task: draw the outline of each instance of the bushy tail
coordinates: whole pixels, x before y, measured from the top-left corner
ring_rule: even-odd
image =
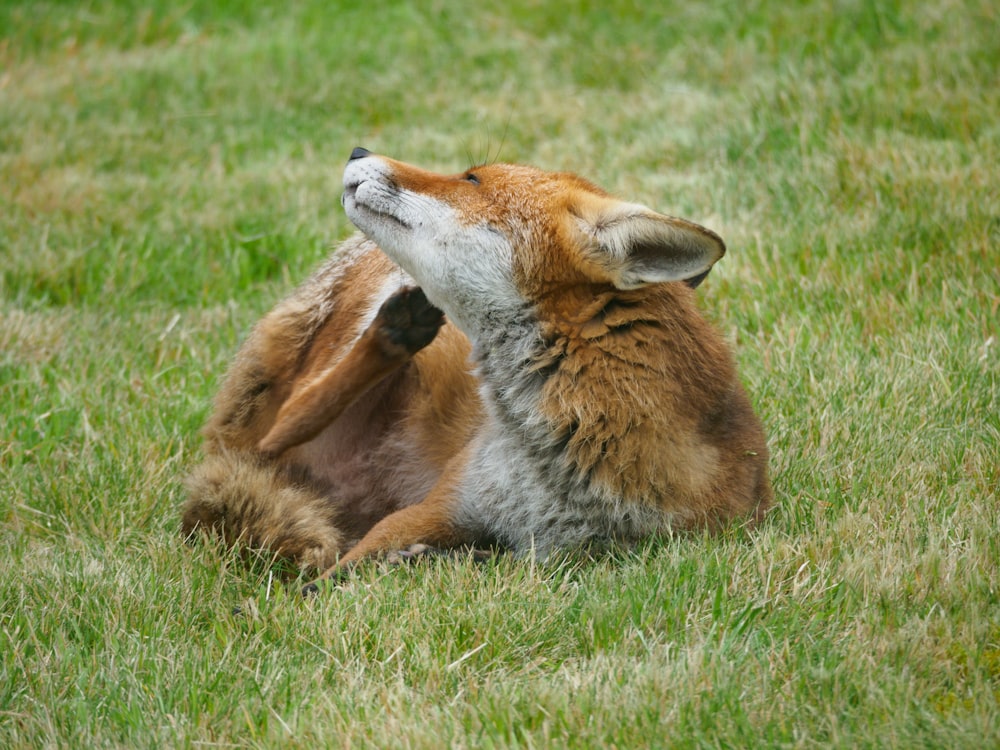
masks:
[[[346,542],[338,526],[334,505],[304,478],[294,476],[287,469],[242,451],[227,451],[209,455],[186,480],[189,496],[182,509],[182,531],[186,538],[198,531],[218,534],[230,545],[238,544],[252,548],[263,549],[291,562],[304,571],[326,569],[335,563]]]

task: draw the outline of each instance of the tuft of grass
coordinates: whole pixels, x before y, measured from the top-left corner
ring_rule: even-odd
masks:
[[[1000,744],[1000,342],[999,46],[992,4],[978,0],[721,4],[521,1],[477,9],[449,0],[430,4],[152,2],[92,0],[82,3],[7,1],[0,10],[0,545],[0,746],[73,746],[720,747],[955,747]],[[338,203],[341,165],[356,144],[443,171],[497,158],[577,171],[630,199],[706,223],[724,236],[730,251],[700,291],[703,307],[734,345],[744,378],[769,431],[778,506],[759,530],[661,540],[594,559],[437,561],[398,570],[371,565],[317,601],[301,602],[278,566],[209,544],[185,546],[179,538],[180,478],[198,458],[198,432],[223,372],[248,327],[351,230]]]

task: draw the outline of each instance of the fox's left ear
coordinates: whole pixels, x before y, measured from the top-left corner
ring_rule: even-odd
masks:
[[[637,288],[650,283],[684,280],[696,286],[725,252],[725,246],[721,238],[712,231],[691,222],[657,213],[641,205],[602,201],[600,205],[591,205],[576,213],[582,229],[595,240],[596,261],[608,270],[616,287],[623,289]]]

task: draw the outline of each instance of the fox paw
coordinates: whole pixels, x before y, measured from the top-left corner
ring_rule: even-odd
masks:
[[[333,589],[345,583],[349,579],[351,566],[343,567],[338,566],[325,574],[321,577],[304,585],[301,590],[301,595],[303,599],[309,599],[313,597],[318,596],[328,589]]]
[[[409,354],[413,354],[431,343],[444,321],[444,315],[442,311],[431,304],[420,287],[404,287],[386,300],[381,307],[375,322],[379,333],[394,346],[404,348]]]
[[[442,556],[457,559],[470,559],[476,562],[483,562],[492,558],[494,553],[490,550],[472,549],[466,547],[454,548],[439,548],[420,543],[411,545],[407,548],[390,552],[385,556],[385,562],[392,567],[410,563],[422,558]]]
[[[391,566],[397,566],[413,562],[420,558],[442,555],[445,551],[425,544],[418,543],[409,546],[405,549],[396,550],[388,552],[385,557],[385,562]]]

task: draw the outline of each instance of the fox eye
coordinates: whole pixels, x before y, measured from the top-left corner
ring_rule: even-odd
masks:
[[[478,177],[473,173],[469,172],[464,175],[464,179],[474,185],[479,185],[480,181]]]

